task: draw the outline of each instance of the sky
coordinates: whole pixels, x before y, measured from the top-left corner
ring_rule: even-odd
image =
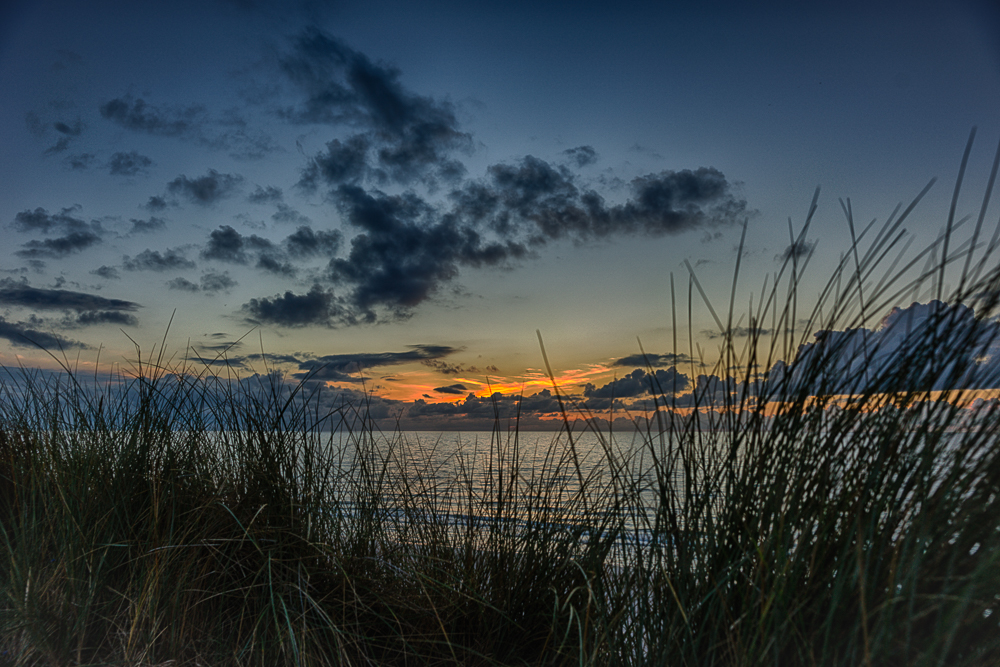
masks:
[[[717,355],[719,331],[711,312],[696,299],[689,323],[673,328],[671,278],[684,315],[692,269],[708,299],[725,312],[739,255],[738,304],[757,297],[791,251],[810,261],[799,289],[806,307],[852,244],[841,200],[849,201],[858,229],[910,202],[933,177],[939,179],[906,220],[906,239],[923,248],[942,234],[968,135],[978,128],[956,214],[977,216],[1000,133],[1000,10],[988,2],[649,3],[275,2],[244,0],[156,3],[17,0],[0,4],[0,123],[6,140],[0,146],[0,365],[53,370],[63,358],[80,371],[131,366],[164,346],[171,363],[214,372],[280,374],[288,381],[316,383],[413,428],[471,428],[488,424],[497,406],[520,410],[537,427],[558,414],[537,332],[561,391],[596,411],[649,399],[650,378],[692,389]],[[885,305],[872,323],[933,298],[931,289]],[[805,236],[793,245],[788,228],[800,233],[818,187],[818,206]]]

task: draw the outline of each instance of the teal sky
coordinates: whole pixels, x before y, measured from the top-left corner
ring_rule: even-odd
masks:
[[[538,416],[548,415],[536,329],[542,331],[554,370],[566,392],[596,401],[615,378],[632,377],[638,337],[653,356],[671,353],[670,275],[686,290],[689,261],[713,302],[727,305],[742,223],[748,224],[739,303],[746,303],[789,250],[788,217],[800,229],[816,186],[822,190],[807,244],[814,254],[802,294],[816,293],[851,241],[838,198],[849,198],[860,225],[910,201],[932,177],[940,178],[905,225],[916,246],[931,244],[943,228],[965,142],[973,125],[979,128],[957,214],[977,214],[1000,133],[1000,11],[987,2],[775,3],[751,6],[733,2],[686,3],[232,2],[6,2],[0,10],[0,122],[6,139],[0,147],[0,364],[50,368],[55,364],[35,343],[64,353],[82,368],[135,358],[134,340],[147,352],[165,336],[174,361],[214,362],[222,349],[239,373],[264,372],[261,349],[290,380],[310,371],[345,397],[372,390],[387,415],[424,412],[426,424],[464,424],[492,391],[537,397]],[[690,330],[711,357],[713,319],[698,307]],[[669,372],[672,359],[657,356],[654,367]],[[691,382],[698,369],[678,368]]]

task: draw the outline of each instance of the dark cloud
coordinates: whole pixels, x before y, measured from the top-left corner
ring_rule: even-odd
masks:
[[[215,293],[222,291],[227,292],[234,287],[238,285],[237,281],[231,278],[227,272],[207,272],[201,276],[201,289],[206,292]]]
[[[4,318],[0,316],[0,337],[8,340],[12,345],[32,348],[39,347],[49,350],[76,348],[87,348],[83,343],[65,338],[59,335],[38,330],[23,322],[9,322]]]
[[[302,173],[298,186],[308,192],[315,192],[321,184],[333,187],[346,183],[357,184],[369,175],[368,161],[369,141],[364,135],[356,135],[343,142],[336,139],[327,143],[326,151],[313,157]]]
[[[107,164],[110,175],[133,176],[145,171],[154,162],[148,157],[140,154],[135,151],[126,152],[117,152],[112,155]]]
[[[376,170],[379,179],[396,182],[452,180],[464,174],[464,166],[448,156],[453,150],[470,150],[472,137],[458,129],[458,122],[452,104],[411,93],[401,85],[399,71],[393,67],[373,61],[331,36],[310,28],[296,38],[291,52],[281,59],[282,70],[304,97],[300,104],[282,110],[281,115],[292,122],[353,126],[364,130],[344,144],[330,144],[326,156],[318,156],[303,178],[308,184],[310,168],[322,173],[324,166],[316,163],[327,159],[329,169],[323,178],[333,185],[352,182],[368,169]]]
[[[208,244],[201,254],[202,258],[206,259],[230,262],[240,264],[247,264],[251,260],[248,253],[261,252],[270,252],[274,250],[274,244],[270,241],[256,235],[244,236],[232,227],[228,225],[223,225],[210,233]]]
[[[648,374],[644,369],[636,369],[631,373],[615,380],[599,388],[589,382],[585,387],[584,396],[588,398],[630,398],[644,395],[648,393],[665,394],[673,394],[682,391],[689,386],[689,378],[684,374],[678,372],[672,367],[666,370],[660,369]]]
[[[306,226],[300,227],[279,244],[255,235],[244,236],[227,224],[210,233],[209,242],[200,255],[206,259],[248,265],[256,258],[255,267],[269,273],[289,277],[297,276],[297,269],[292,265],[291,260],[303,260],[318,256],[327,257],[334,255],[339,248],[342,236],[338,231],[315,231]]]
[[[297,258],[306,258],[316,256],[334,256],[339,249],[342,239],[341,233],[336,230],[321,230],[315,231],[307,226],[302,226],[283,240],[283,245],[290,256]]]
[[[714,168],[663,172],[634,179],[631,184],[632,198],[622,205],[609,206],[596,191],[578,189],[573,174],[564,168],[557,168],[529,155],[516,165],[500,164],[489,167],[489,182],[476,184],[454,195],[458,214],[473,220],[484,221],[502,234],[527,233],[535,244],[567,237],[580,241],[622,234],[643,234],[655,236],[677,233],[707,225],[732,223],[748,213],[746,202],[734,196],[723,174]]]
[[[121,326],[136,326],[138,322],[137,318],[131,314],[119,311],[86,311],[79,314],[77,318],[77,323],[82,325],[113,324]]]
[[[182,291],[197,292],[200,290],[199,286],[195,283],[183,277],[178,277],[169,281],[167,285],[169,289]]]
[[[412,307],[427,299],[444,282],[456,276],[460,265],[474,266],[498,265],[525,256],[527,249],[516,242],[486,241],[473,227],[459,224],[450,216],[439,218],[428,204],[411,193],[403,195],[370,194],[354,186],[342,186],[338,192],[341,208],[349,223],[364,231],[352,239],[348,258],[334,258],[330,264],[330,274],[333,281],[353,286],[350,301],[360,312],[371,313],[374,306],[381,305],[398,310]]]
[[[128,271],[142,271],[146,270],[159,271],[191,269],[196,266],[194,262],[186,258],[180,249],[168,249],[162,253],[158,251],[147,249],[132,258],[128,256],[123,256],[123,268]]]
[[[60,237],[28,241],[21,246],[25,249],[15,252],[17,256],[31,259],[44,258],[56,258],[80,251],[101,242],[101,236],[89,230],[73,231]]]
[[[238,282],[231,278],[227,272],[217,272],[211,271],[202,275],[200,281],[200,285],[182,277],[175,278],[167,283],[168,289],[192,292],[204,292],[210,294],[214,294],[220,292],[228,292],[234,287],[238,285]]]
[[[290,264],[274,254],[263,253],[259,255],[256,267],[266,272],[287,277],[293,277],[297,275],[297,269]]]
[[[150,211],[155,212],[161,211],[167,208],[168,204],[165,198],[160,196],[150,196],[147,202],[143,207]]]
[[[689,363],[691,360],[689,356],[684,354],[679,354],[667,353],[665,354],[635,354],[620,358],[613,362],[612,366],[625,367],[648,366],[653,368],[670,366],[682,363]]]
[[[453,279],[463,266],[477,267],[507,265],[528,255],[530,248],[565,238],[580,242],[628,234],[658,235],[677,233],[701,226],[731,223],[747,212],[746,202],[733,196],[728,182],[718,170],[707,168],[649,175],[632,181],[633,197],[622,205],[608,205],[595,191],[579,189],[571,172],[530,156],[515,164],[490,166],[487,180],[471,182],[451,194],[451,210],[441,210],[411,192],[399,195],[366,190],[356,185],[341,185],[332,193],[346,220],[361,231],[352,239],[348,257],[331,259],[329,275],[332,282],[350,287],[347,300],[355,310],[372,320],[375,307],[384,307],[398,317],[434,294],[442,284]]]
[[[279,64],[302,98],[296,104],[280,109],[279,114],[290,122],[351,128],[348,134],[330,141],[304,167],[297,186],[308,192],[324,191],[358,232],[351,240],[347,258],[334,256],[335,248],[323,250],[331,256],[326,277],[332,284],[346,287],[341,311],[360,321],[375,321],[378,309],[395,318],[406,317],[412,308],[434,295],[464,267],[508,266],[528,256],[534,248],[565,238],[580,243],[621,235],[657,236],[734,223],[751,212],[720,171],[708,167],[646,175],[631,181],[631,197],[622,204],[609,204],[594,190],[581,186],[572,170],[529,156],[515,163],[489,166],[485,178],[466,182],[452,191],[446,204],[432,205],[413,192],[385,194],[372,186],[420,182],[432,188],[443,179],[456,180],[464,174],[464,167],[454,159],[455,152],[469,150],[472,137],[461,131],[451,104],[415,94],[403,87],[398,69],[372,60],[319,30],[302,31]],[[567,161],[578,168],[595,163],[598,153],[586,144],[562,152]],[[274,272],[288,267],[278,254],[269,253],[257,261],[260,268]],[[274,220],[299,222],[298,213],[280,204]],[[231,261],[248,261],[245,249],[218,250]],[[289,256],[296,254],[291,240],[284,247]],[[267,201],[266,190],[251,199]]]
[[[225,225],[211,232],[208,245],[201,255],[204,259],[211,259],[244,264],[248,261],[243,248],[244,244],[242,235],[231,226]]]
[[[449,346],[437,345],[414,345],[404,352],[357,353],[328,355],[300,362],[300,371],[295,377],[305,377],[307,374],[314,379],[323,380],[356,381],[350,374],[369,370],[374,368],[437,359],[453,354],[457,349]]]
[[[341,310],[333,294],[315,284],[307,294],[299,295],[289,291],[271,298],[252,299],[241,307],[251,323],[296,327],[310,325],[329,325],[341,315]]]
[[[242,176],[231,174],[220,173],[210,168],[207,174],[198,178],[190,179],[184,175],[179,176],[167,184],[167,191],[172,194],[176,194],[184,196],[194,203],[204,206],[210,205],[231,195],[239,188],[243,181]]]
[[[598,155],[593,147],[585,145],[563,151],[569,160],[579,168],[596,163],[598,159]]]
[[[39,207],[33,210],[24,210],[15,215],[13,226],[16,231],[23,232],[36,232],[49,233],[53,231],[82,229],[88,226],[82,219],[74,217],[70,214],[77,211],[78,207],[63,208],[59,213],[49,214],[46,209]]]
[[[255,204],[265,204],[282,202],[283,198],[283,193],[281,189],[275,186],[268,186],[265,188],[258,185],[252,193],[247,198],[248,201]]]
[[[435,392],[446,394],[461,395],[465,394],[468,390],[464,385],[460,384],[455,384],[447,386],[439,387],[434,389]]]
[[[164,219],[151,216],[148,220],[134,219],[136,218],[130,219],[132,226],[129,233],[148,233],[163,230],[166,224]]]
[[[100,114],[104,118],[130,130],[160,136],[176,137],[191,133],[205,120],[206,113],[204,107],[196,105],[185,107],[156,107],[148,104],[142,98],[134,99],[129,96],[113,99],[100,106]]]
[[[794,259],[801,259],[810,255],[814,250],[816,246],[816,241],[811,242],[804,240],[798,240],[786,247],[780,254],[775,256],[775,261],[788,261]]]
[[[116,268],[103,265],[102,266],[89,272],[91,273],[105,279],[120,279],[120,276]]]
[[[0,304],[11,306],[19,306],[37,310],[56,309],[83,311],[102,310],[135,311],[140,305],[129,301],[105,298],[85,293],[65,290],[36,288],[31,287],[25,282],[19,282],[9,278],[0,280]]]

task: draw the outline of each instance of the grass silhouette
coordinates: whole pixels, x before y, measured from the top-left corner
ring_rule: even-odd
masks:
[[[966,242],[957,242],[954,204],[941,239],[913,255],[904,246],[902,225],[924,193],[879,228],[855,229],[849,203],[843,204],[854,241],[811,311],[803,319],[797,294],[809,255],[790,251],[779,274],[741,317],[735,308],[739,264],[724,319],[707,303],[722,333],[717,383],[698,386],[685,404],[670,387],[654,387],[655,410],[641,420],[638,444],[623,450],[592,420],[600,451],[584,464],[570,428],[541,453],[527,451],[517,431],[497,423],[484,463],[459,454],[449,472],[426,465],[426,449],[379,429],[360,404],[321,415],[319,397],[269,374],[247,383],[138,355],[133,372],[101,386],[71,372],[55,375],[12,370],[0,390],[0,660],[17,665],[335,665],[390,664],[661,665],[994,665],[1000,663],[1000,424],[996,400],[967,405],[966,389],[997,386],[980,356],[993,342],[1000,286],[996,233],[984,243],[984,220],[996,174],[996,161],[976,225]],[[925,317],[878,338],[860,331],[904,296],[929,287],[937,300]],[[689,314],[702,290],[692,269],[687,292]],[[958,287],[946,294],[945,270],[961,266]],[[580,410],[554,386],[569,420]],[[807,249],[808,220],[790,247]],[[957,201],[969,149],[954,192]]]

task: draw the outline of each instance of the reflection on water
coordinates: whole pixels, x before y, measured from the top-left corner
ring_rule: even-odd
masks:
[[[599,434],[589,431],[568,437],[566,433],[538,432],[498,433],[488,432],[401,432],[371,439],[337,435],[328,443],[346,470],[358,462],[380,461],[381,469],[369,471],[388,522],[395,522],[401,539],[412,539],[406,536],[414,522],[433,523],[454,537],[475,529],[482,540],[501,530],[513,535],[540,532],[586,544],[590,536],[614,533],[617,541],[648,542],[662,497],[661,480],[678,485],[682,476],[671,463],[671,444],[668,440],[651,442],[638,433]],[[344,498],[337,504],[341,512],[357,500]],[[359,447],[375,449],[359,457]]]

